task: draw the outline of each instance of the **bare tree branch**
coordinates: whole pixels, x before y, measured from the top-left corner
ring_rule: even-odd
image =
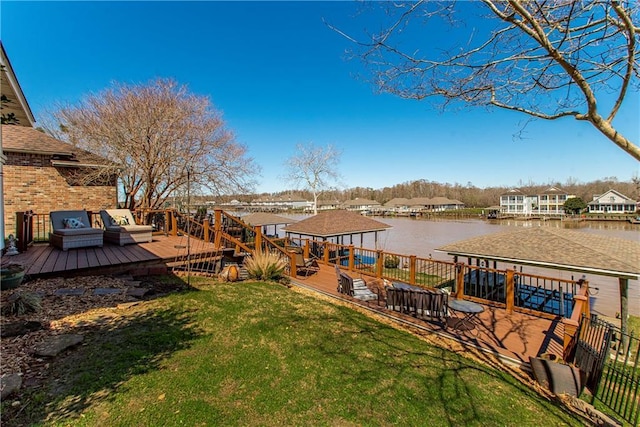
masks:
[[[306,144],[298,144],[296,147],[296,154],[286,160],[285,164],[286,174],[283,178],[297,186],[301,186],[312,193],[314,201],[313,209],[315,214],[317,214],[317,205],[318,197],[324,192],[332,188],[332,184],[337,183],[340,177],[337,167],[340,160],[341,152],[331,145],[324,147],[318,147],[311,143]]]
[[[633,142],[619,132],[613,122],[631,92],[638,93],[640,76],[639,20],[640,2],[617,0],[482,0],[481,3],[434,1],[379,3],[386,13],[380,18],[389,20],[381,31],[364,37],[357,37],[330,26],[360,49],[359,56],[371,73],[370,80],[379,90],[410,99],[441,99],[444,107],[459,101],[470,106],[492,106],[519,112],[539,119],[554,120],[568,117],[587,122],[606,137],[636,159],[640,160],[638,141]],[[456,17],[464,17],[472,9],[474,21],[482,19],[481,25],[474,26],[466,38],[462,32],[466,27],[455,26],[450,48],[445,38],[439,47],[422,46],[419,37],[406,36],[408,27],[418,25],[426,28],[434,19],[437,24],[457,24]],[[485,24],[493,26],[485,32]],[[482,17],[480,7],[486,12]]]
[[[169,197],[187,185],[187,172],[191,171],[192,187],[196,190],[212,192],[217,195],[245,192],[253,187],[252,178],[259,170],[247,155],[245,147],[235,142],[232,133],[227,130],[219,112],[212,108],[207,98],[190,94],[185,86],[181,86],[171,80],[160,79],[145,85],[126,85],[118,84],[98,94],[87,95],[78,105],[60,108],[55,114],[62,130],[70,142],[113,161],[115,166],[101,173],[119,172],[125,206],[131,208],[140,207],[153,209],[162,208]]]

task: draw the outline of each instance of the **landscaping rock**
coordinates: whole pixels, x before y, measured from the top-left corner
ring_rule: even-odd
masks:
[[[15,373],[7,374],[0,377],[0,400],[3,400],[12,394],[20,389],[22,384],[22,375]]]
[[[61,289],[57,289],[54,293],[54,295],[59,296],[81,296],[84,294],[85,290],[82,288],[71,289],[67,288],[63,288]]]
[[[142,288],[130,288],[128,289],[127,290],[127,294],[128,296],[132,296],[137,298],[141,298],[150,291],[148,290],[150,289]]]
[[[123,292],[123,289],[113,288],[97,288],[93,291],[94,295],[107,295],[118,294]]]
[[[75,334],[67,334],[65,335],[59,335],[53,336],[46,340],[35,348],[35,355],[43,357],[55,357],[61,352],[68,348],[76,345],[83,341],[84,337],[83,335]]]
[[[21,322],[15,322],[2,325],[2,328],[0,330],[0,336],[3,338],[18,336],[24,335],[24,334],[42,329],[42,324],[37,321],[23,321]]]

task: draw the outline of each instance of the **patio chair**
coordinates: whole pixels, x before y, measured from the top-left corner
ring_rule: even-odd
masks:
[[[386,287],[386,308],[391,310],[400,312],[420,318],[439,322],[446,328],[447,325],[446,320],[449,315],[448,311],[448,294],[442,290],[419,288],[413,286],[396,283],[391,286]]]
[[[69,249],[74,248],[97,246],[103,247],[104,234],[103,230],[96,228],[92,228],[88,213],[84,210],[67,210],[65,211],[54,211],[50,213],[50,218],[52,227],[52,231],[49,235],[50,244],[65,251]]]
[[[126,244],[148,242],[152,242],[152,235],[153,227],[150,225],[137,225],[133,216],[129,209],[110,209],[100,211],[100,215],[105,229],[104,236],[105,241],[122,246]]]
[[[363,279],[359,278],[353,278],[340,270],[339,266],[336,264],[335,268],[338,280],[338,292],[351,296],[354,298],[365,301],[377,300],[379,296],[370,290]]]
[[[305,277],[312,273],[317,272],[321,269],[320,268],[315,258],[305,258],[301,252],[296,251],[295,256],[296,272],[304,274]]]

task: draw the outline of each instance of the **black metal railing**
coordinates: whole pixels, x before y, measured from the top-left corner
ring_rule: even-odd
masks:
[[[585,375],[585,385],[592,393],[592,401],[598,400],[603,404],[632,425],[638,425],[640,418],[640,339],[631,333],[624,333],[613,324],[603,321],[593,314],[590,318],[583,315],[575,341],[575,354],[573,362]]]

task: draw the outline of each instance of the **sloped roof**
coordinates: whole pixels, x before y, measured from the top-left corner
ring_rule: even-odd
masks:
[[[601,200],[609,194],[614,194],[625,201],[625,203],[629,203],[633,204],[637,202],[624,195],[618,191],[613,189],[611,189],[606,192],[600,195],[596,196],[594,196],[594,200],[593,200],[587,204],[594,205],[596,205],[602,202],[599,201]],[[605,202],[603,203],[607,203],[609,202]]]
[[[411,206],[429,206],[433,204],[433,199],[424,197],[415,197],[417,198],[412,198],[408,200],[408,204]]]
[[[501,196],[518,195],[526,196],[526,194],[519,189],[517,188],[515,188],[510,190],[505,193],[502,193]]]
[[[294,233],[302,235],[318,237],[330,237],[381,231],[392,227],[389,225],[366,217],[358,213],[342,210],[332,210],[318,213],[318,214],[295,223],[284,228],[287,233]]]
[[[540,193],[544,195],[555,194],[568,194],[563,190],[556,187],[553,186]]]
[[[18,121],[18,125],[32,127],[35,121],[33,114],[20,85],[1,41],[0,42],[0,63],[3,67],[1,71],[0,86],[0,92],[10,101],[2,106],[3,114],[8,114],[13,113]]]
[[[433,197],[435,198],[431,199],[431,204],[434,205],[445,205],[458,204],[462,204],[462,203],[456,200],[452,200],[446,197]]]
[[[384,204],[384,206],[390,207],[397,206],[405,206],[409,204],[409,199],[405,198],[393,198]]]
[[[245,216],[241,217],[241,220],[247,224],[255,226],[271,225],[290,224],[296,222],[297,220],[269,213],[258,212],[256,213],[252,213]]]
[[[640,278],[640,242],[577,231],[544,227],[538,227],[529,229],[486,235],[453,243],[436,249],[438,251],[460,256],[483,258],[511,263],[531,265],[627,278]]]
[[[356,198],[356,199],[345,201],[343,204],[346,206],[353,206],[372,205],[380,205],[380,203],[374,200],[371,200],[363,198]]]
[[[77,148],[72,145],[56,139],[36,129],[29,127],[10,125],[2,125],[1,129],[2,133],[2,147],[4,152],[32,153],[60,157],[60,166],[87,166],[91,165],[98,166],[103,166],[109,164],[108,160],[81,149]]]

